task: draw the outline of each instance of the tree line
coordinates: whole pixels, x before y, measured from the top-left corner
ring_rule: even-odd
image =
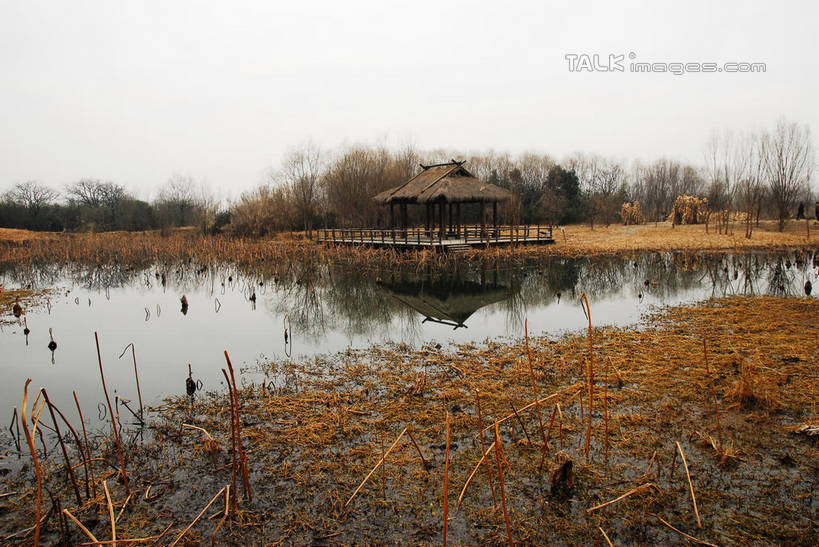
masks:
[[[204,185],[187,176],[173,175],[161,188],[152,203],[138,199],[128,192],[124,186],[110,181],[88,178],[81,179],[65,186],[61,192],[32,180],[16,184],[1,197],[0,204],[0,227],[28,229],[38,231],[137,231],[157,229],[167,230],[173,227],[195,226],[204,231],[214,231],[228,223],[223,211],[220,217],[218,204]]]
[[[530,153],[515,155],[492,152],[464,154],[454,150],[420,151],[410,147],[394,150],[386,147],[354,146],[328,153],[311,142],[290,151],[265,185],[244,194],[231,209],[231,230],[238,234],[259,235],[288,229],[309,232],[316,227],[370,227],[387,225],[388,209],[375,204],[371,198],[378,193],[405,182],[420,170],[419,164],[443,163],[454,157],[466,161],[465,167],[477,178],[509,189],[515,198],[502,212],[503,222],[563,224],[587,222],[591,225],[618,222],[623,202],[640,202],[646,222],[667,220],[678,195],[707,198],[709,211],[721,230],[729,219],[739,215],[746,223],[746,235],[750,238],[752,227],[762,215],[778,219],[780,231],[801,202],[806,207],[813,204],[814,197],[810,183],[816,165],[809,127],[781,120],[770,130],[744,133],[716,132],[704,147],[704,162],[698,165],[662,158],[649,163],[621,161],[592,154],[577,153],[559,161],[549,155]],[[421,223],[422,208],[410,209],[411,221]],[[467,214],[467,221],[476,219],[477,207]]]
[[[780,231],[801,201],[810,211],[814,199],[810,183],[816,162],[809,127],[780,119],[772,129],[742,133],[727,131],[715,133],[704,147],[703,162],[697,165],[664,158],[648,163],[622,161],[593,154],[576,153],[560,161],[546,154],[464,153],[454,150],[420,151],[410,146],[394,149],[384,146],[357,145],[329,151],[309,142],[288,151],[278,168],[271,171],[265,183],[223,206],[203,187],[189,177],[171,176],[152,203],[137,200],[118,184],[86,178],[66,186],[62,194],[35,182],[19,183],[5,194],[0,205],[0,226],[45,230],[140,230],[194,225],[204,232],[228,231],[238,235],[260,236],[286,230],[303,230],[308,233],[319,227],[362,227],[387,226],[389,211],[371,200],[378,193],[407,181],[420,170],[419,164],[443,163],[453,158],[466,161],[465,167],[477,178],[509,189],[515,198],[499,211],[503,222],[561,224],[587,222],[591,225],[617,223],[623,202],[640,202],[645,221],[665,221],[678,195],[708,198],[708,210],[720,226],[738,214],[746,223],[746,236],[762,215],[778,219]],[[465,221],[478,221],[478,207],[465,208]],[[421,223],[422,207],[410,208],[410,222]]]

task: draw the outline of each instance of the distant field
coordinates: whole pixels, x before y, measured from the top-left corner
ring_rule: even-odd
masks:
[[[638,251],[746,249],[765,248],[779,248],[819,242],[819,223],[812,222],[810,228],[810,239],[808,239],[805,222],[787,222],[784,232],[778,232],[776,221],[760,221],[760,227],[755,227],[751,239],[745,237],[743,224],[736,223],[730,233],[719,234],[714,226],[710,226],[707,234],[704,224],[672,226],[670,222],[652,223],[630,226],[618,225],[596,227],[592,230],[588,225],[574,225],[566,227],[565,238],[559,229],[555,230],[556,247],[554,251],[572,254]]]

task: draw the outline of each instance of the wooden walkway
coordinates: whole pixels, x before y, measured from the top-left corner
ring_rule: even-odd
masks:
[[[429,248],[437,251],[452,252],[490,246],[546,244],[554,243],[551,226],[521,225],[482,229],[480,226],[466,226],[455,232],[435,230],[428,230],[422,227],[404,229],[322,229],[316,231],[316,241],[324,243],[378,247],[390,247],[402,249],[412,249]]]

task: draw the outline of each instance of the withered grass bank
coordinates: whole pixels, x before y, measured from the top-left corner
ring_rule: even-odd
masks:
[[[231,262],[241,265],[262,267],[288,260],[316,261],[330,260],[369,265],[415,264],[421,266],[433,263],[444,265],[454,256],[427,250],[399,252],[388,249],[373,249],[343,246],[335,247],[316,244],[299,234],[284,233],[272,238],[236,238],[225,236],[202,236],[191,230],[178,230],[166,237],[157,232],[113,232],[97,234],[46,234],[14,230],[0,229],[0,263],[23,265],[50,263],[121,264],[137,267],[159,262],[172,263],[195,261],[201,264]],[[634,226],[613,225],[591,228],[585,225],[574,225],[555,230],[556,244],[543,246],[498,247],[474,250],[457,257],[470,260],[494,260],[517,257],[560,256],[589,256],[673,251],[710,252],[739,252],[757,250],[784,250],[816,246],[819,242],[819,224],[813,227],[809,236],[805,224],[800,222],[789,222],[784,233],[776,231],[773,221],[763,221],[750,240],[745,237],[741,226],[737,226],[729,233],[718,233],[712,226],[707,233],[704,225],[672,226],[669,222]]]
[[[441,543],[445,460],[449,452],[447,541],[451,544],[507,544],[504,499],[511,537],[519,544],[605,544],[603,533],[615,544],[684,544],[684,534],[712,544],[816,544],[819,474],[819,437],[805,434],[819,423],[816,402],[819,391],[819,301],[811,298],[724,298],[658,312],[636,328],[593,330],[593,408],[588,458],[585,453],[589,403],[589,333],[570,334],[558,339],[531,337],[531,370],[524,340],[464,346],[455,349],[386,347],[343,353],[315,361],[265,363],[257,376],[246,370],[238,389],[239,423],[231,423],[228,390],[171,399],[150,411],[143,441],[132,425],[122,428],[131,496],[117,476],[118,457],[109,430],[91,439],[96,494],[75,503],[58,448],[51,446],[44,461],[43,538],[55,543],[63,533],[72,542],[89,540],[72,521],[57,519],[56,500],[103,542],[111,539],[111,524],[102,482],[107,479],[118,539],[156,537],[165,545],[182,534],[180,543],[297,544]],[[36,492],[31,465],[6,477],[6,492],[0,493],[0,533],[7,543],[31,536]],[[498,420],[502,452],[490,451],[457,506],[462,489],[481,458],[477,397],[485,429]],[[241,429],[252,499],[242,486],[241,453],[232,459],[232,426]],[[495,439],[492,428],[484,435],[487,449]],[[351,498],[385,453],[386,459]],[[541,402],[534,407],[533,376]],[[572,474],[556,465],[571,460]],[[448,447],[445,426],[448,412],[451,431]]]

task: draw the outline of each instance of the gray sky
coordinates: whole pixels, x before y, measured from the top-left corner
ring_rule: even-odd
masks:
[[[85,176],[120,182],[143,198],[175,172],[206,180],[224,198],[255,186],[291,147],[310,139],[326,148],[355,143],[413,144],[420,148],[546,152],[559,158],[578,150],[629,160],[668,157],[701,163],[705,143],[715,129],[745,130],[772,126],[780,116],[819,129],[819,76],[817,72],[819,2],[570,2],[548,6],[545,2],[474,2],[243,1],[74,1],[0,0],[0,191],[30,178],[57,188]],[[638,62],[766,62],[766,73],[639,74],[628,71],[630,51]],[[626,54],[623,73],[570,72],[565,54]]]

